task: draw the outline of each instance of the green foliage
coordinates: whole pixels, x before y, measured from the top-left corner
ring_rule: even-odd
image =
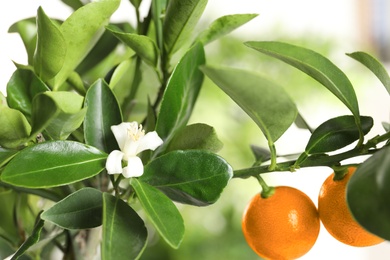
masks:
[[[150,241],[164,240],[164,248],[176,248],[188,242],[184,239],[186,218],[182,216],[186,204],[195,208],[217,206],[232,178],[246,178],[276,171],[292,171],[302,167],[325,166],[344,169],[343,161],[362,155],[373,155],[359,166],[348,187],[348,203],[355,217],[363,227],[390,241],[390,230],[388,225],[390,186],[388,148],[390,136],[388,122],[383,122],[386,131],[368,140],[363,138],[375,124],[371,116],[360,116],[358,101],[353,86],[342,70],[323,55],[306,48],[277,41],[249,41],[246,46],[291,65],[320,83],[340,100],[352,114],[327,119],[313,131],[301,115],[294,100],[285,89],[272,81],[250,71],[206,64],[206,54],[210,64],[215,62],[205,49],[207,45],[255,18],[258,14],[233,14],[218,18],[196,35],[195,29],[208,0],[186,0],[152,1],[147,17],[140,17],[141,0],[131,0],[137,19],[134,29],[128,22],[110,24],[110,18],[119,6],[120,0],[83,1],[62,0],[75,11],[64,21],[51,19],[40,6],[36,17],[15,22],[8,31],[20,34],[28,57],[28,64],[19,64],[7,85],[7,95],[0,94],[0,243],[0,251],[15,252],[14,258],[28,256],[34,259],[44,259],[58,246],[64,253],[63,259],[83,259],[93,255],[101,242],[101,259],[139,259]],[[205,76],[225,93],[260,129],[268,143],[267,148],[251,144],[254,159],[253,164],[244,169],[233,169],[227,159],[218,154],[223,146],[215,127],[201,122],[189,123],[199,99]],[[274,143],[293,125],[309,131],[310,137],[305,149],[299,154],[285,155],[281,162]],[[385,67],[375,57],[363,52],[347,54],[357,60],[373,72],[389,91],[390,79]],[[227,127],[225,131],[237,131],[232,141],[249,146],[240,128]],[[111,131],[126,125],[121,122],[135,119],[141,121],[120,133]],[[124,179],[123,168],[142,175]],[[89,235],[102,229],[101,237]],[[156,148],[154,142],[160,143],[160,137],[164,143]],[[87,246],[79,247],[78,238]],[[239,221],[232,217],[228,225]],[[214,109],[211,102],[206,111]],[[235,157],[242,151],[233,151]]]

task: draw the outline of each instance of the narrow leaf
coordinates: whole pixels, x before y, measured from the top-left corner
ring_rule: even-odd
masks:
[[[252,73],[246,71],[235,69],[221,68],[206,66],[208,67],[202,67],[202,71],[219,87],[237,103],[254,121],[260,128],[268,140],[273,143],[286,131],[295,120],[297,113],[297,109],[295,105],[283,88],[268,80]]]
[[[350,57],[360,62],[361,63],[374,73],[377,77],[382,83],[385,87],[389,94],[390,94],[390,77],[386,69],[381,62],[380,62],[375,58],[369,54],[364,52],[353,52],[355,53],[346,54]]]
[[[153,187],[136,179],[137,178],[132,178],[130,181],[131,186],[133,187],[140,202],[147,215],[159,233],[170,246],[174,248],[178,248],[183,238],[185,229],[182,217],[180,213],[172,201],[167,197],[160,191]]]
[[[53,206],[42,213],[41,218],[47,221],[51,222],[60,227],[66,229],[85,229],[97,227],[102,224],[102,214],[103,202],[102,193],[96,189],[87,187],[79,190],[71,194],[62,200],[53,205]]]
[[[139,179],[157,188],[163,192],[173,200],[183,203],[199,206],[205,206],[216,202],[220,196],[223,190],[227,185],[232,176],[232,168],[225,160],[217,155],[205,151],[194,150],[176,151],[165,154],[155,159],[145,166],[145,172]]]
[[[207,4],[207,0],[170,0],[167,8],[163,25],[164,44],[165,48],[167,54],[170,55],[176,52],[179,48],[183,46],[183,43],[187,40],[201,16]]]
[[[54,77],[61,69],[64,63],[67,49],[64,37],[60,31],[57,25],[52,22],[51,20],[45,13],[40,6],[37,13],[37,37],[36,48],[34,56],[34,69],[36,74],[44,81],[48,80]]]
[[[0,131],[0,146],[6,148],[15,148],[25,143],[29,140],[30,133],[31,131],[31,127],[25,117],[20,111],[6,107],[0,107],[0,120],[1,124]]]
[[[138,259],[142,253],[146,246],[147,238],[147,230],[143,221],[132,208],[123,201],[107,193],[103,193],[103,227],[102,252],[102,260],[108,260],[115,259],[119,260]]]
[[[3,182],[18,186],[30,188],[45,188],[59,186],[76,182],[95,176],[104,169],[107,154],[103,153],[95,148],[81,143],[70,141],[50,141],[41,143],[26,148],[21,151],[7,164],[2,173],[1,178]]]
[[[107,153],[111,152],[111,151],[119,148],[110,127],[122,123],[122,118],[120,108],[114,95],[109,87],[103,80],[99,79],[88,90],[85,100],[85,107],[87,107],[87,112],[84,124],[84,130],[85,142]]]
[[[254,18],[258,16],[258,14],[236,14],[230,15],[223,16],[214,21],[209,27],[209,28],[204,31],[198,36],[196,40],[201,41],[205,45],[227,34],[248,22]]]
[[[302,71],[322,84],[330,91],[341,101],[345,104],[355,117],[357,123],[359,126],[359,110],[358,103],[355,92],[351,83],[345,74],[336,66],[326,58],[318,53],[308,49],[280,42],[247,42],[246,46],[268,55],[276,58],[289,64]]]
[[[349,182],[347,188],[347,201],[350,209],[354,217],[359,223],[359,224],[372,233],[385,239],[390,240],[390,222],[388,221],[390,217],[389,196],[390,178],[387,177],[390,170],[390,148],[386,147],[376,153],[359,166]]]
[[[216,132],[214,128],[205,124],[192,124],[194,125],[189,125],[184,128],[175,135],[167,149],[167,151],[180,150],[194,149],[203,150],[207,150],[213,152],[218,152],[222,148],[223,144],[218,138]]]
[[[158,62],[159,52],[155,43],[152,39],[146,36],[133,33],[127,33],[121,32],[117,30],[113,27],[106,27],[111,33],[129,47],[134,50],[134,52],[138,55],[148,64],[156,68]]]
[[[5,149],[0,147],[0,168],[4,165],[14,157],[18,151],[19,150],[11,150]]]
[[[156,124],[156,130],[159,135],[164,141],[164,145],[162,146],[160,151],[168,144],[170,140],[175,134],[179,130],[187,124],[200,90],[204,78],[203,73],[199,70],[199,66],[205,63],[205,54],[202,44],[198,43],[191,48],[183,57],[177,65],[172,74],[168,82],[161,104],[160,110]]]

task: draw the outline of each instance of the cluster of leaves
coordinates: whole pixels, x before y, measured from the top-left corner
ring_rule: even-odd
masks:
[[[206,206],[216,202],[231,178],[245,178],[267,172],[296,170],[300,167],[325,166],[341,169],[343,160],[357,156],[373,154],[355,173],[348,188],[348,202],[357,220],[370,231],[386,239],[390,239],[388,195],[390,182],[388,171],[390,162],[386,144],[378,149],[377,144],[388,141],[390,134],[387,126],[385,133],[365,142],[364,138],[373,125],[372,117],[360,115],[358,102],[352,85],[345,74],[327,58],[311,50],[280,42],[247,42],[246,46],[287,63],[309,75],[328,89],[351,111],[351,115],[343,115],[326,121],[313,131],[299,113],[294,102],[282,87],[252,72],[207,65],[204,46],[256,17],[252,14],[230,15],[219,18],[194,38],[192,33],[207,4],[207,0],[178,0],[152,1],[147,17],[140,17],[139,10],[141,0],[129,0],[136,10],[137,22],[136,29],[127,23],[110,24],[109,19],[119,6],[121,0],[100,0],[85,4],[77,0],[62,0],[75,10],[65,21],[51,20],[40,7],[37,16],[17,22],[9,30],[20,34],[28,55],[28,65],[15,64],[17,68],[7,86],[7,96],[0,96],[0,200],[8,202],[1,208],[0,235],[12,248],[18,248],[12,259],[27,253],[41,255],[56,246],[77,259],[92,253],[77,247],[76,238],[84,230],[102,226],[101,259],[135,259],[141,255],[147,243],[148,234],[143,217],[138,214],[140,207],[164,240],[174,248],[178,248],[184,236],[184,221],[173,201],[196,206]],[[222,146],[212,126],[200,124],[187,125],[203,82],[205,74],[241,107],[259,127],[268,141],[268,150],[253,147],[256,161],[252,167],[234,171],[227,161],[216,154]],[[140,117],[147,131],[155,130],[165,142],[156,151],[141,154],[145,169],[141,177],[124,180],[119,176],[110,179],[104,169],[108,154],[119,147],[109,127]],[[292,161],[279,162],[275,143],[293,123],[313,132],[304,152]],[[390,91],[390,79],[382,64],[365,52],[348,54],[373,71]],[[42,213],[36,206],[26,214],[32,203],[37,203],[36,195],[49,202]],[[337,153],[341,149],[357,141],[353,149]],[[175,55],[179,62],[172,62]]]

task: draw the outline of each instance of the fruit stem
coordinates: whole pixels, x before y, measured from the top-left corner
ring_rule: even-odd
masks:
[[[262,188],[261,195],[262,198],[267,198],[273,195],[275,191],[275,187],[269,186],[266,183],[262,177],[261,178],[260,174],[259,174],[255,176],[257,179]]]
[[[335,181],[342,180],[348,172],[348,167],[344,165],[345,166],[333,166],[332,168],[334,171],[334,175],[333,180]]]

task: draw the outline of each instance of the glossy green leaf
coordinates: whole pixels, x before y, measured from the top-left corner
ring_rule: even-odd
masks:
[[[173,138],[168,147],[166,151],[181,150],[194,149],[203,150],[207,150],[213,152],[218,152],[222,148],[223,144],[218,138],[216,132],[214,128],[208,125],[199,123],[199,124],[188,125],[177,133]]]
[[[7,84],[7,100],[9,107],[16,109],[20,111],[29,119],[31,118],[32,110],[32,101],[35,96],[40,93],[51,90],[34,74],[33,71],[25,69],[17,69],[13,74]]]
[[[143,35],[139,35],[134,33],[126,33],[119,31],[113,27],[106,27],[111,33],[125,44],[132,49],[148,64],[156,68],[158,62],[159,52],[155,43],[152,39],[147,36]]]
[[[102,218],[103,202],[102,193],[96,189],[87,187],[79,190],[71,194],[48,209],[42,213],[41,218],[47,221],[51,222],[64,229],[85,229],[97,227],[102,224]]]
[[[12,25],[11,26],[8,31],[10,33],[19,33],[20,36],[22,40],[26,50],[28,60],[28,64],[31,65],[33,64],[33,58],[36,46],[37,33],[36,22],[36,17],[31,17],[33,18],[29,18],[21,20],[17,22]]]
[[[44,220],[40,219],[40,215],[38,215],[37,218],[36,223],[33,230],[31,234],[18,249],[13,255],[10,260],[14,260],[19,259],[19,257],[23,255],[29,248],[36,244],[40,240],[41,232],[44,226]]]
[[[173,200],[183,203],[199,206],[205,206],[216,202],[232,176],[232,168],[224,159],[215,154],[209,152],[197,150],[188,150],[184,151],[174,151],[161,156],[155,159],[145,166],[145,172],[139,179],[161,190],[169,197]]]
[[[170,246],[174,248],[178,248],[183,238],[185,229],[183,220],[181,215],[174,203],[159,190],[134,178],[129,181],[136,193],[137,197],[150,220],[154,225],[156,229],[159,233]]]
[[[107,193],[103,193],[103,235],[101,251],[102,260],[109,260],[114,259],[118,260],[139,259],[139,258],[146,246],[147,240],[147,230],[143,221],[131,207],[122,200],[115,197]]]
[[[108,22],[110,17],[116,10],[119,6],[121,0],[101,0],[92,2],[78,9],[69,16],[60,27],[60,30],[66,41],[67,52],[63,66],[61,70],[54,79],[54,89],[58,89],[67,78],[88,53],[97,41],[104,31],[104,27]]]
[[[364,52],[356,52],[348,54],[347,55],[363,64],[365,66],[375,74],[385,87],[389,94],[390,94],[390,77],[384,65],[375,58],[369,54]]]
[[[197,98],[204,78],[203,73],[199,70],[199,66],[205,63],[205,54],[202,44],[198,43],[191,48],[183,57],[177,65],[172,74],[168,82],[161,104],[160,110],[156,124],[156,130],[159,135],[164,141],[162,148],[167,145],[176,132],[186,125],[191,114]]]
[[[227,34],[248,22],[258,16],[258,14],[235,14],[233,15],[229,15],[223,16],[214,21],[209,27],[209,28],[204,31],[198,36],[196,40],[201,41],[205,45]]]
[[[11,150],[5,149],[0,147],[0,168],[4,165],[15,156],[18,151],[19,150]]]
[[[48,123],[45,128],[46,132],[55,140],[64,140],[74,131],[81,126],[87,109],[83,108],[84,98],[76,93],[71,92],[59,91],[54,92],[46,92],[41,94],[37,96],[36,100],[34,100],[34,105],[39,106],[43,104],[51,103],[45,99],[51,99],[56,107],[56,112],[53,117],[50,117],[50,120],[46,123]],[[49,109],[46,107],[40,107],[39,110]]]
[[[390,205],[389,194],[390,180],[389,176],[390,168],[390,148],[386,147],[376,153],[359,166],[349,182],[347,188],[347,201],[352,214],[357,221],[367,230],[385,239],[390,240]]]
[[[60,112],[60,110],[53,99],[43,93],[36,96],[33,100],[32,105],[32,125],[31,136],[35,136],[41,133]]]
[[[100,79],[93,84],[88,90],[85,101],[85,107],[87,107],[87,112],[84,124],[84,130],[85,142],[99,149],[108,153],[118,148],[116,140],[111,130],[111,126],[119,124],[122,122],[122,118],[120,108],[116,99],[110,88],[104,81]]]
[[[345,74],[329,60],[320,54],[311,50],[285,43],[279,42],[247,42],[246,46],[268,55],[274,57],[291,65],[300,70],[319,82],[335,95],[337,98],[345,104],[355,117],[357,123],[359,126],[359,108],[357,98],[355,92],[351,83]]]
[[[172,54],[182,47],[184,42],[187,40],[195,27],[203,12],[207,4],[208,0],[170,0],[168,4],[163,25],[163,36],[165,50],[168,55]]]
[[[35,73],[44,81],[52,78],[60,71],[63,66],[65,59],[67,49],[64,37],[60,31],[59,27],[54,23],[51,20],[45,13],[40,6],[37,13],[37,35],[36,48],[33,61],[34,69]]]
[[[359,131],[357,127],[353,116],[346,115],[330,119],[319,126],[315,129],[309,140],[305,150],[308,154],[321,153],[333,151],[344,147],[350,144],[359,139]],[[367,134],[373,126],[373,118],[366,116],[361,116],[360,118],[364,134]]]
[[[2,173],[1,178],[3,182],[17,186],[32,188],[45,188],[59,186],[76,182],[95,176],[105,168],[106,154],[93,147],[81,143],[70,141],[50,141],[41,143],[26,148],[21,151],[7,164]]]
[[[163,41],[163,24],[162,22],[163,18],[162,18],[165,12],[166,2],[168,0],[161,0],[159,1],[152,1],[151,7],[152,17],[154,24],[156,39],[157,44],[160,50],[164,50]]]
[[[15,148],[27,142],[29,139],[31,128],[26,118],[20,111],[6,107],[0,107],[0,120],[1,124],[0,131],[0,146],[6,148]]]
[[[202,67],[202,71],[219,87],[237,103],[254,121],[258,125],[269,142],[275,142],[290,126],[295,120],[297,113],[297,109],[294,103],[283,88],[268,80],[252,73],[246,71],[235,69],[211,67]]]

